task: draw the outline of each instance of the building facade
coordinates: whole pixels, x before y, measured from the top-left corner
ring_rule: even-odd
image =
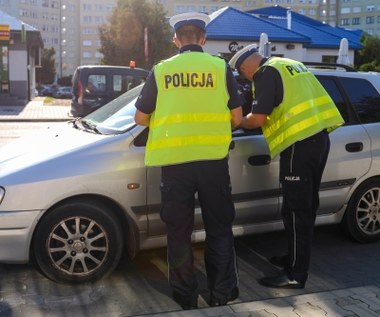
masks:
[[[359,29],[371,35],[375,35],[380,36],[380,1],[376,0],[340,0],[337,5],[337,20],[336,18],[337,25],[344,28]]]
[[[53,47],[55,50],[56,69],[58,77],[71,76],[78,65],[95,64],[99,64],[102,56],[99,52],[100,44],[98,33],[98,27],[103,24],[116,5],[117,0],[7,0],[0,0],[0,10],[22,20],[40,30],[45,48]]]
[[[106,22],[108,17],[117,4],[117,0],[0,0],[0,9],[15,17],[20,19],[31,25],[40,31],[46,49],[54,46],[57,76],[62,77],[72,75],[77,66],[91,64],[100,64],[102,56],[99,51],[100,45],[98,30],[99,26]],[[333,26],[348,28],[361,29],[371,34],[380,35],[380,0],[375,0],[146,0],[146,1],[163,5],[168,17],[182,12],[204,12],[209,14],[225,7],[231,7],[243,11],[248,11],[263,7],[278,5],[286,8],[290,7],[292,11]]]

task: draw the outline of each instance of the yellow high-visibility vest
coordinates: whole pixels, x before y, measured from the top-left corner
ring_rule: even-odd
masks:
[[[296,142],[307,138],[325,129],[329,131],[343,124],[344,121],[339,111],[331,98],[315,76],[301,63],[293,60],[284,58],[272,57],[265,62],[261,67],[269,66],[276,68],[279,72],[282,80],[284,92],[283,100],[272,112],[268,117],[266,122],[262,129],[265,138],[268,144],[271,156],[273,158],[282,151]]]
[[[226,64],[224,60],[201,52],[187,52],[175,56],[156,65],[154,71],[158,91],[155,110],[152,114],[149,127],[149,133],[145,156],[145,165],[150,166],[156,166],[169,165],[202,160],[222,159],[227,156],[231,138],[231,116],[228,104],[229,99],[226,82]]]

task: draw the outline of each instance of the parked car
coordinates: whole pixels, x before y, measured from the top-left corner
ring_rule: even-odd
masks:
[[[41,86],[40,95],[43,96],[50,96],[52,97],[56,91],[57,91],[59,86],[56,84],[52,84],[50,85],[43,85]]]
[[[72,88],[70,87],[66,87],[62,86],[64,87],[58,87],[58,89],[53,93],[53,97],[55,98],[62,99],[71,99],[73,95],[72,94]]]
[[[64,123],[58,128],[43,130],[40,135],[26,136],[6,145],[0,152],[0,262],[15,263],[25,263],[34,258],[41,271],[50,279],[60,282],[83,282],[95,280],[108,274],[115,268],[126,246],[131,258],[140,250],[165,246],[166,242],[165,224],[160,220],[160,168],[144,166],[144,155],[148,129],[134,123],[135,103],[142,85],[130,90],[88,116]],[[337,70],[314,70],[316,75],[332,97],[347,123],[331,133],[331,149],[320,190],[320,206],[315,225],[341,224],[353,239],[362,243],[380,240],[380,74]],[[236,236],[253,234],[283,229],[281,218],[281,189],[278,178],[279,168],[279,158],[270,159],[268,148],[260,130],[246,130],[236,129],[233,133],[229,162],[236,216],[233,231]],[[201,241],[205,238],[200,209],[196,206],[194,242]]]
[[[149,72],[146,70],[140,68],[119,66],[97,65],[89,65],[85,66],[79,66],[74,73],[72,81],[73,96],[70,113],[75,117],[82,117],[101,107],[118,96],[144,82]]]

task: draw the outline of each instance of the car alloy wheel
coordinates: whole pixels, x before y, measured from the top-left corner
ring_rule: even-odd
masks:
[[[71,282],[78,283],[96,280],[111,273],[118,263],[123,249],[123,237],[120,225],[116,218],[106,206],[98,202],[93,202],[87,201],[66,204],[56,208],[43,217],[38,226],[33,244],[36,261],[43,273],[52,280],[59,282]]]

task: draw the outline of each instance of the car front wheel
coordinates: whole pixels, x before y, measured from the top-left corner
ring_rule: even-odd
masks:
[[[42,272],[49,278],[57,282],[66,282],[77,283],[93,281],[106,276],[115,268],[119,261],[123,248],[122,230],[118,222],[107,207],[98,203],[96,205],[89,202],[77,202],[60,206],[53,210],[41,220],[36,230],[33,246],[35,258],[38,265]]]
[[[380,178],[375,178],[364,183],[357,189],[351,198],[344,218],[343,223],[350,236],[355,240],[362,243],[376,241],[380,239]]]

